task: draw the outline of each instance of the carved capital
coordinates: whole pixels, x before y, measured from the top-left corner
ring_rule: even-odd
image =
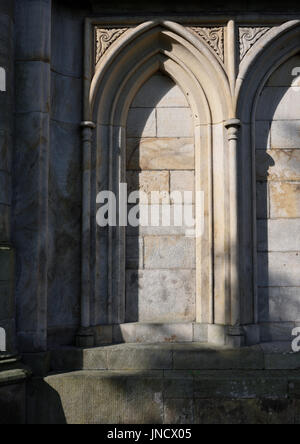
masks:
[[[234,140],[238,140],[238,135],[241,125],[241,123],[239,119],[230,119],[225,123],[225,127],[228,131],[228,139],[229,141]]]

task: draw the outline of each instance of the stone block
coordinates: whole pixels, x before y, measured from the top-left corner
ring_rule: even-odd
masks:
[[[260,424],[264,425],[269,424],[294,424],[294,409],[292,401],[286,399],[272,400],[273,399],[261,400],[248,399],[240,400],[221,400],[205,399],[195,401],[195,423],[198,424],[216,425],[250,424],[256,425]]]
[[[193,341],[199,343],[204,343],[208,342],[208,326],[207,324],[203,324],[195,323],[193,326]]]
[[[0,242],[9,242],[10,238],[10,231],[11,227],[10,226],[11,212],[11,208],[6,205],[1,205],[0,203]]]
[[[286,121],[276,121],[272,122],[271,129],[271,149],[300,149],[300,120],[288,120]]]
[[[300,307],[299,288],[285,287],[273,287],[269,288],[259,288],[259,304],[260,322],[293,322],[299,320]]]
[[[264,150],[264,151],[270,148],[270,125],[271,125],[270,121],[261,121],[257,120],[255,124],[255,128],[256,132],[255,134],[256,138],[256,150]]]
[[[228,350],[220,348],[204,348],[201,350],[174,350],[174,369],[181,370],[187,369],[196,370],[222,370],[239,369],[257,370],[264,369],[264,354],[258,349],[244,349]]]
[[[127,171],[128,193],[139,191],[147,194],[149,202],[142,202],[146,204],[151,203],[151,192],[161,192],[163,196],[166,196],[166,202],[169,203],[169,171],[145,171],[139,172],[131,171]],[[154,203],[159,203],[158,201]]]
[[[131,323],[114,326],[114,342],[137,343],[191,343],[193,340],[193,327],[192,323],[175,323],[171,324],[165,323],[144,323],[146,324],[140,323]]]
[[[15,305],[14,297],[13,288],[12,282],[6,282],[0,281],[0,319],[9,319],[14,317]],[[1,252],[0,255],[1,257]]]
[[[300,353],[293,353],[291,350],[289,353],[281,354],[265,354],[265,361],[266,369],[277,370],[299,370],[300,368]]]
[[[159,347],[155,347],[147,348],[147,346],[137,346],[123,345],[121,346],[114,346],[108,349],[107,353],[108,365],[108,370],[159,370],[172,369],[172,350],[163,350]]]
[[[276,181],[280,180],[285,181],[293,181],[295,180],[300,181],[300,150],[284,150],[280,150],[271,150],[266,152],[260,151],[256,151],[256,174],[258,180],[263,180]]]
[[[182,196],[182,201],[188,204],[192,204],[195,203],[195,173],[192,171],[170,171],[170,188],[171,193],[176,192],[180,192]],[[184,200],[184,192],[193,192],[191,199]]]
[[[151,77],[141,88],[137,94],[132,104],[132,107],[161,108],[159,107],[165,108],[164,107],[168,108],[176,106],[179,107],[190,107],[185,96],[179,86],[178,86],[167,76],[158,74]]]
[[[194,135],[193,119],[192,112],[189,108],[158,108],[157,111],[157,137],[193,137]]]
[[[250,372],[232,372],[230,376],[224,371],[219,375],[215,373],[212,375],[207,375],[200,373],[195,375],[194,388],[194,398],[199,399],[254,399],[261,398],[266,399],[285,398],[287,394],[287,379],[272,376],[265,372],[255,372],[257,373],[254,378]]]
[[[225,326],[221,325],[215,325],[209,324],[208,327],[208,343],[216,344],[217,345],[224,346],[226,341],[226,331]]]
[[[260,219],[266,219],[269,217],[270,211],[270,201],[269,190],[269,186],[268,182],[257,182],[256,185],[256,196],[257,214],[257,218]]]
[[[269,121],[276,120],[300,120],[300,110],[298,104],[298,100],[294,100],[298,93],[295,88],[277,87],[265,87],[261,95],[257,109],[257,113],[256,116],[257,120]]]
[[[49,63],[36,61],[29,62],[16,62],[16,109],[18,113],[38,112],[48,113],[50,108],[50,70]]]
[[[10,135],[9,135],[7,131],[0,131],[0,165],[1,165],[0,169],[4,171],[10,172],[11,170],[12,156],[12,139]]]
[[[83,56],[82,58],[84,40],[83,35],[82,20],[80,14],[74,14],[73,10],[69,8],[62,8],[60,4],[53,4],[52,7],[53,12],[52,13],[56,18],[51,20],[52,30],[52,35],[58,35],[61,37],[52,39],[51,46],[51,64],[54,71],[67,75],[79,78],[82,77],[83,66]],[[63,40],[64,44],[60,44]]]
[[[145,246],[145,258],[144,256],[145,269],[192,269],[196,268],[196,247],[194,239],[185,237],[165,237],[161,236],[157,237],[149,237],[144,238]]]
[[[56,121],[79,125],[82,119],[82,80],[77,78],[66,76],[52,72],[51,77],[51,117]]]
[[[195,291],[196,279],[194,270],[145,270],[140,272],[132,271],[127,271],[126,277],[127,305],[127,316],[128,322],[134,322],[138,320],[142,322],[168,323],[177,322],[190,322],[195,320]]]
[[[300,217],[300,183],[282,182],[278,182],[274,183],[270,183],[270,206],[271,218],[296,218]]]
[[[139,218],[141,224],[137,227],[129,225],[127,228],[127,236],[184,236],[189,235],[192,223],[195,218],[195,206],[187,205],[184,208],[181,204],[177,206],[173,205],[140,205],[139,208],[141,215]],[[130,206],[128,211],[131,211]]]
[[[12,282],[14,277],[14,253],[12,249],[8,247],[2,246],[4,247],[0,247],[0,281],[8,281]]]
[[[135,138],[150,137],[152,138],[157,136],[156,119],[156,111],[151,108],[131,108],[128,113],[127,128],[127,136],[130,138]]]
[[[11,184],[11,178],[10,174],[4,171],[0,171],[0,204],[10,206],[11,204],[12,195]]]
[[[193,399],[166,399],[164,407],[164,424],[172,424],[176,425],[181,424],[192,424],[194,420],[194,410]]]
[[[132,170],[193,170],[195,167],[195,155],[194,142],[192,138],[157,138],[133,139],[129,138],[127,141],[127,169]]]
[[[0,425],[25,425],[26,421],[26,387],[25,383],[18,383],[2,386],[0,386]]]
[[[269,220],[259,220],[257,223],[258,247],[258,251],[265,252],[267,251],[272,252],[300,251],[300,219],[273,219]]]
[[[51,42],[51,2],[35,0],[26,3],[22,2],[16,2],[16,19],[18,24],[17,28],[16,49],[17,60],[31,59],[32,60],[50,60]]]
[[[292,342],[292,331],[295,325],[293,322],[281,322],[283,321],[277,323],[273,322],[273,323],[260,323],[261,338],[261,342],[268,342],[285,341],[289,341],[290,345]]]
[[[293,76],[293,71],[295,68],[300,66],[300,55],[295,55],[289,59],[283,64],[278,68],[276,70],[269,79],[266,86],[279,87],[290,87],[293,83],[295,79],[295,76]]]
[[[143,238],[137,237],[128,237],[127,235],[126,244],[126,267],[129,269],[136,270],[145,268],[144,267],[144,243]]]
[[[295,287],[300,286],[300,276],[298,271],[300,264],[300,253],[282,253],[258,253],[258,285],[262,287]]]

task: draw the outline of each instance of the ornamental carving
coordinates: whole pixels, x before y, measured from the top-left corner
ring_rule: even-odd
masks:
[[[122,35],[123,35],[128,28],[97,28],[96,26],[95,31],[96,49],[95,62],[96,66],[100,60],[105,53],[114,42]]]
[[[240,60],[244,60],[243,59],[255,43],[264,35],[268,32],[270,28],[268,27],[248,27],[246,28],[242,27],[239,29],[240,49]]]
[[[191,27],[190,29],[203,39],[209,46],[217,55],[222,62],[224,62],[224,27]]]

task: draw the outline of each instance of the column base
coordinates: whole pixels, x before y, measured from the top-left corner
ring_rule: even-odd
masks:
[[[92,328],[81,328],[77,334],[76,337],[76,346],[80,348],[87,348],[94,347],[95,345],[95,336],[94,332]]]

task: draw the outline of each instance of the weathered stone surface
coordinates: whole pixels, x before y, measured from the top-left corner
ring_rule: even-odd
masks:
[[[293,83],[295,80],[295,76],[293,76],[293,71],[295,68],[300,66],[300,55],[296,55],[290,58],[275,71],[269,79],[267,83],[267,86],[286,87],[290,87]]]
[[[50,109],[50,71],[48,63],[37,61],[32,61],[28,62],[16,62],[16,83],[17,87],[16,104],[17,113],[40,112],[47,113]]]
[[[260,219],[266,219],[269,217],[270,213],[270,201],[269,190],[269,186],[268,182],[257,182],[256,185],[256,198],[257,214],[257,218]]]
[[[0,205],[0,241],[7,242],[9,242],[10,238],[10,232],[11,208],[6,205]]]
[[[300,291],[299,287],[292,288],[288,287],[273,287],[269,288],[259,288],[259,316],[261,322],[290,322],[299,320],[300,316],[300,296],[299,298]]]
[[[256,140],[256,150],[266,150],[270,148],[270,134],[271,136],[270,129],[270,125],[271,127],[270,121],[261,121],[257,120],[255,124],[255,128],[256,132],[255,134]]]
[[[294,424],[294,410],[292,402],[288,400],[223,400],[217,401],[209,399],[199,400],[195,403],[195,424],[209,424],[213,425],[220,424],[231,424],[229,425],[238,424]]]
[[[13,318],[15,313],[15,303],[14,298],[13,287],[12,282],[2,282],[1,280],[0,285],[0,319],[6,319]]]
[[[129,110],[127,125],[127,136],[132,138],[139,137],[137,138],[148,137],[156,137],[157,133],[156,122],[156,111],[151,108],[133,108]]]
[[[290,345],[292,342],[292,331],[296,325],[292,322],[281,322],[276,323],[261,323],[260,326],[261,338],[261,342],[269,342],[284,341],[288,341]]]
[[[193,331],[193,323],[175,323],[171,324],[165,323],[144,323],[139,322],[137,323],[133,323],[123,324],[113,327],[114,331],[113,338],[114,342],[137,343],[190,343],[194,340]]]
[[[16,20],[18,24],[16,36],[16,49],[17,59],[38,60],[50,60],[51,36],[51,1],[44,1],[32,0],[26,3],[20,1],[16,2]]]
[[[164,412],[164,424],[192,424],[194,421],[194,411],[193,413],[194,408],[192,399],[169,399],[165,401]]]
[[[144,223],[138,227],[135,227],[128,225],[127,230],[127,235],[130,236],[175,236],[186,236],[190,229],[190,219],[195,218],[195,206],[186,205],[186,207],[171,205],[160,205],[159,207],[155,205],[139,205],[140,213],[148,215],[148,219],[144,217],[148,224]],[[131,211],[130,205],[128,210]],[[141,220],[144,220],[143,216]]]
[[[6,205],[9,206],[11,205],[12,194],[11,187],[11,178],[10,174],[4,171],[0,171],[0,204]]]
[[[195,311],[195,270],[145,270],[143,271],[128,271],[126,275],[127,309],[127,316],[128,320],[133,322],[138,319],[141,322],[179,322],[194,321]]]
[[[0,248],[0,281],[13,281],[14,273],[14,255],[13,250],[10,249],[6,247],[2,247],[4,248]]]
[[[133,99],[132,107],[147,107],[168,108],[176,106],[189,107],[187,100],[181,90],[169,77],[164,75],[159,74],[151,77],[142,87],[137,94],[134,100]]]
[[[195,250],[196,250],[195,239],[184,237],[161,237],[163,236],[153,237],[148,236],[144,238],[145,246],[145,269],[192,269],[196,267]]]
[[[11,171],[12,155],[11,143],[12,143],[11,137],[8,133],[8,132],[4,130],[0,131],[0,160],[1,170],[9,172]]]
[[[0,387],[0,425],[24,425],[26,422],[26,390],[25,383],[19,383]]]
[[[81,148],[80,133],[77,126],[59,122],[51,121],[50,135],[51,145],[50,159],[48,220],[49,220],[48,271],[48,327],[77,327],[80,314],[80,269],[81,265],[80,248],[78,240],[81,234],[81,183],[78,179],[81,175]],[[63,342],[65,346],[69,342]]]
[[[143,369],[157,370],[172,369],[172,350],[162,350],[159,346],[149,348],[146,346],[139,346],[139,347],[127,345],[125,346],[115,346],[109,349],[107,354],[108,364],[108,368],[111,370],[145,370]]]
[[[84,39],[83,36],[83,30],[81,17],[74,13],[74,10],[64,7],[64,5],[60,3],[52,3],[52,35],[60,35],[60,39],[54,38],[51,43],[51,51],[52,55],[51,62],[53,70],[63,74],[80,78],[82,75],[82,70],[83,60],[82,55]],[[60,44],[63,40],[64,44]]]
[[[171,171],[170,176],[170,189],[171,193],[179,191],[182,195],[182,199],[184,199],[184,192],[193,192],[192,199],[187,201],[183,200],[186,203],[191,204],[195,203],[195,175],[194,171]]]
[[[144,267],[144,243],[143,238],[135,237],[127,237],[126,242],[126,267],[129,269],[143,269]]]
[[[271,149],[300,149],[300,120],[288,120],[286,121],[276,121],[272,122],[271,129]]]
[[[53,119],[62,122],[79,125],[82,119],[82,111],[80,106],[82,95],[82,80],[77,78],[66,76],[52,72],[51,79],[51,115]]]
[[[280,219],[274,220],[260,220],[257,222],[258,244],[258,251],[267,252],[265,251],[275,252],[300,251],[300,219]]]
[[[277,252],[275,253],[258,253],[258,284],[262,287],[274,286],[285,287],[293,287],[300,286],[300,276],[298,271],[300,264],[300,253],[283,253]]]
[[[178,170],[193,170],[195,167],[194,143],[192,138],[157,138],[135,139],[128,138],[127,141],[127,169],[131,170],[136,170],[140,169],[145,170]]]
[[[280,120],[300,120],[300,110],[298,105],[298,101],[294,99],[296,98],[300,91],[300,88],[274,87],[265,87],[262,93],[257,110],[257,119],[265,121]]]
[[[258,350],[249,350],[245,349],[235,350],[222,350],[222,348],[215,349],[211,348],[200,350],[178,350],[174,351],[174,369],[182,370],[187,368],[196,370],[223,369],[264,369],[264,357],[262,352]]]
[[[193,137],[194,133],[192,113],[189,108],[157,108],[157,137]]]
[[[274,183],[270,183],[270,209],[272,218],[296,218],[300,217],[300,183],[284,182],[278,182]]]
[[[141,171],[143,172],[127,171],[128,194],[135,191],[142,191],[148,195],[149,203],[151,203],[150,199],[151,197],[151,192],[162,192],[169,193],[169,171]],[[166,201],[169,202],[169,199]]]
[[[262,151],[256,151],[256,172],[258,180],[270,180],[277,181],[279,180],[286,181],[284,180],[291,181],[295,180],[300,181],[300,150],[280,150],[271,150],[266,152]]]

